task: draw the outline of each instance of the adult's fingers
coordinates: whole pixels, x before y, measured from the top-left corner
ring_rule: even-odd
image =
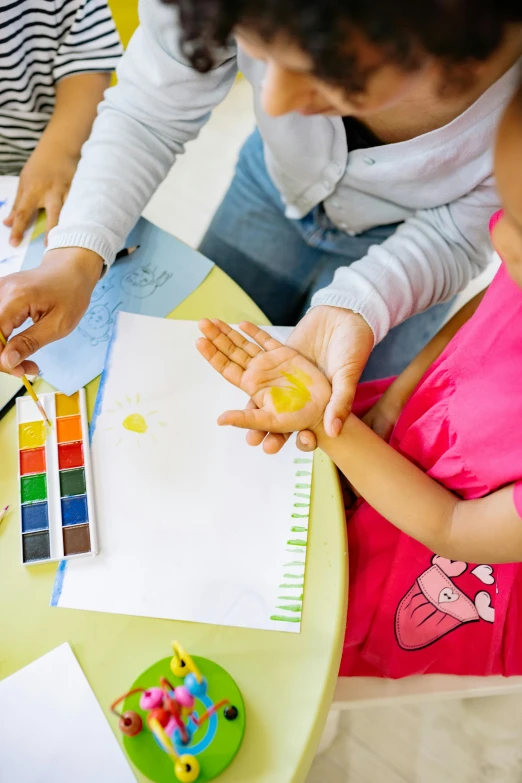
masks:
[[[0,355],[0,369],[11,373],[23,363],[33,354],[40,349],[57,338],[57,331],[54,318],[49,314],[22,332],[11,338]],[[32,369],[28,371],[32,374],[37,366],[31,362]]]
[[[7,225],[11,225],[10,242],[11,246],[18,246],[23,238],[24,233],[38,209],[37,199],[34,194],[23,194],[20,199],[15,205],[11,214],[8,219],[12,218]]]
[[[23,362],[7,374],[9,374],[20,378],[24,375],[37,375],[39,371],[38,365],[33,361],[28,360]],[[4,372],[2,366],[0,366],[0,372]]]

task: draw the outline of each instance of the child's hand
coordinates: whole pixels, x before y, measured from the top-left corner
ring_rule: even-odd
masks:
[[[321,424],[324,411],[331,397],[331,386],[327,379],[314,365],[291,348],[282,344],[257,327],[247,322],[241,324],[241,329],[259,344],[252,343],[222,321],[203,319],[198,326],[205,336],[197,341],[197,347],[202,356],[228,381],[243,390],[254,402],[258,409],[228,411],[218,418],[218,424],[277,433],[295,432],[304,429],[315,429]]]
[[[40,208],[45,208],[47,224],[45,242],[49,231],[57,225],[60,213],[68,193],[77,165],[77,158],[72,158],[54,145],[45,142],[44,137],[30,157],[21,172],[18,190],[11,212],[3,223],[11,229],[10,244],[16,247],[21,241],[25,231]]]

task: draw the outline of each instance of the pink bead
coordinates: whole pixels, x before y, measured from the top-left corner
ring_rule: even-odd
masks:
[[[164,693],[162,689],[158,687],[153,687],[143,692],[140,698],[140,708],[144,710],[151,710],[162,706]]]
[[[175,688],[174,692],[176,700],[181,706],[191,710],[194,705],[194,698],[185,686],[179,686]]]
[[[165,732],[170,738],[171,736],[177,727],[177,724],[174,718],[171,718],[165,727]]]

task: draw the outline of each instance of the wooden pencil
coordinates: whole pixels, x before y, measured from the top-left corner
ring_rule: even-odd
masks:
[[[26,375],[24,374],[20,379],[24,385],[27,391],[35,403],[44,420],[48,426],[50,426],[50,422],[42,405],[35,392]],[[0,341],[4,347],[7,346],[7,342],[1,330],[0,331]]]

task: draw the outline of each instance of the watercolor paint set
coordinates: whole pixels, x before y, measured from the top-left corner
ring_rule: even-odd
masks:
[[[31,397],[17,398],[17,408],[20,503],[21,509],[21,540],[22,562],[29,565],[97,553],[97,547],[85,391],[82,389],[71,397],[55,392],[43,394],[38,397],[50,422],[47,426]]]

